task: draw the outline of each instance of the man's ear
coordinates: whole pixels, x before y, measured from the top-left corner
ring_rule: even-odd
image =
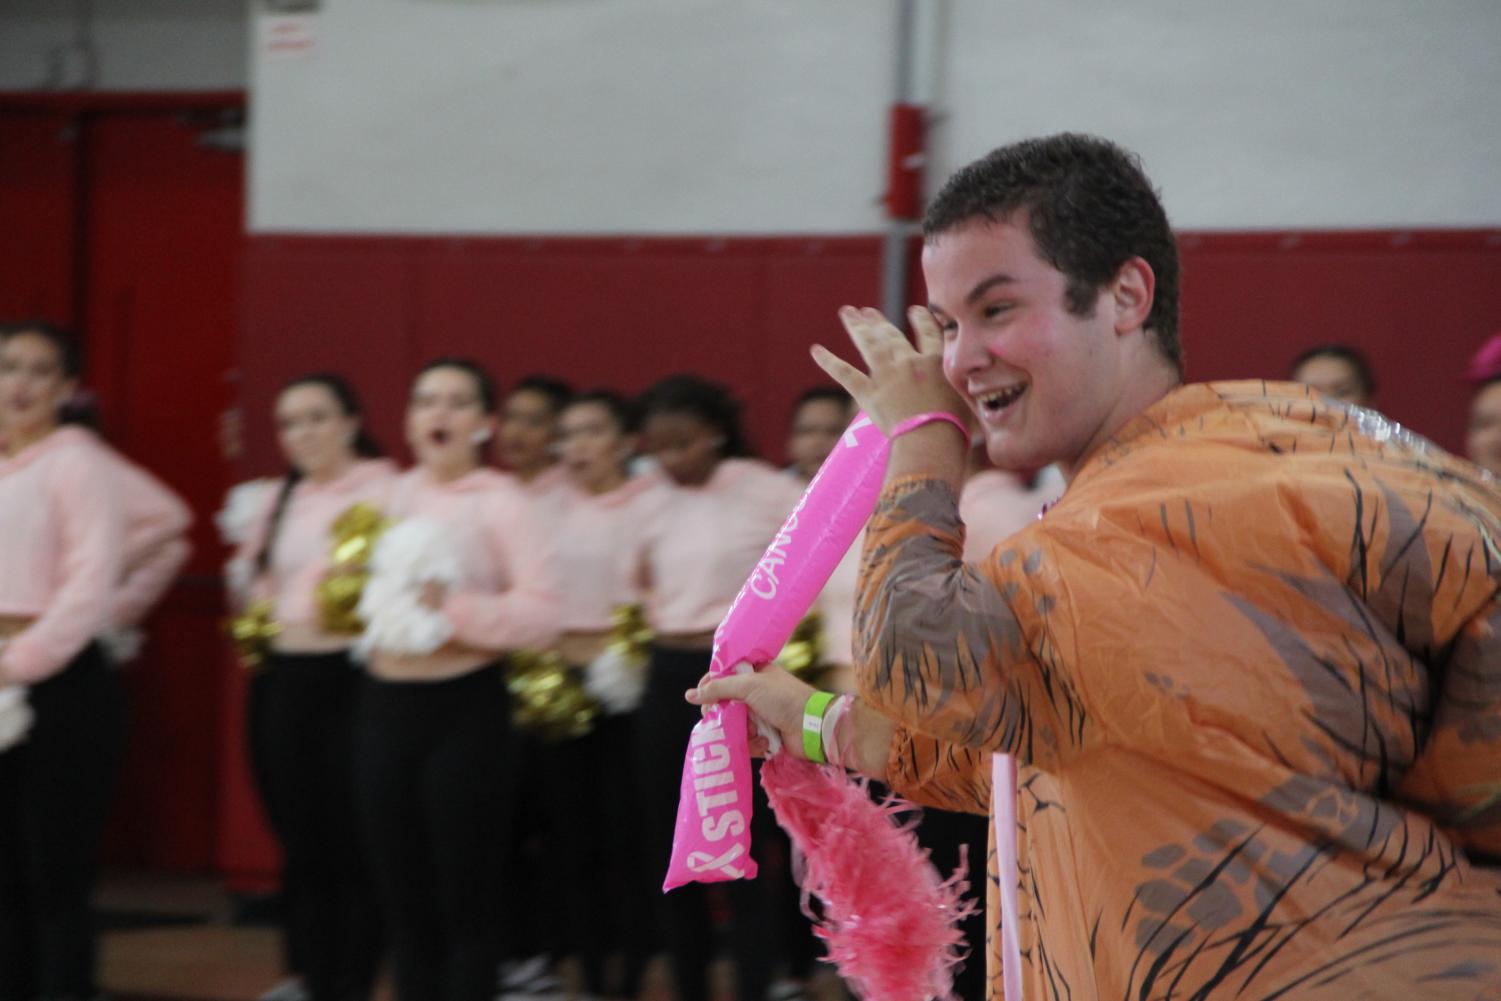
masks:
[[[1155,291],[1155,275],[1150,265],[1142,257],[1133,257],[1121,266],[1110,288],[1115,314],[1114,326],[1117,334],[1126,334],[1144,327],[1152,309]]]

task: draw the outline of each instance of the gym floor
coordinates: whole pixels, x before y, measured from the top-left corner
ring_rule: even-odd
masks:
[[[254,1001],[281,980],[280,957],[276,933],[271,925],[237,918],[236,901],[213,879],[110,871],[102,881],[96,902],[102,926],[100,966],[100,986],[118,1001]],[[667,967],[660,957],[650,968],[640,1001],[673,1001]],[[846,996],[832,971],[822,969],[813,982],[813,993],[817,1001],[836,1001]],[[732,971],[727,961],[716,971],[720,998],[732,1001]],[[372,1001],[393,1001],[388,985],[382,983]],[[560,972],[565,982],[571,982],[572,967],[566,962]]]

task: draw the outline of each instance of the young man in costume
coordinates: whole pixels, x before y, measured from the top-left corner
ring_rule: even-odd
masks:
[[[866,534],[856,618],[860,699],[848,714],[845,761],[922,804],[990,813],[994,753],[1016,759],[1015,842],[1018,906],[1013,974],[1030,998],[1487,998],[1501,996],[1501,877],[1475,862],[1501,853],[1501,501],[1494,480],[1385,422],[1294,385],[1256,382],[1183,385],[1177,327],[1177,257],[1165,214],[1134,156],[1099,138],[1063,135],[1005,146],[953,176],[927,213],[923,263],[931,303],[910,313],[917,347],[873,309],[841,312],[865,371],[816,348],[815,356],[884,430],[919,424],[894,440],[886,486]],[[964,564],[957,504],[969,421],[977,421],[1000,469],[1061,464],[1070,486],[1057,505],[978,564]],[[689,701],[741,700],[799,750],[806,688],[776,668],[702,683]],[[995,881],[991,880],[991,997],[1002,997],[1002,939]]]

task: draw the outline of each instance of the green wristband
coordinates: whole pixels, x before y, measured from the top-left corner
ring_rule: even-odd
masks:
[[[822,725],[824,717],[835,698],[834,694],[822,691],[815,691],[808,699],[804,707],[802,729],[804,756],[810,761],[821,764],[826,763],[822,737]]]

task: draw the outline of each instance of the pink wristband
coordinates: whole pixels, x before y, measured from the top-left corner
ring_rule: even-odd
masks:
[[[848,749],[843,738],[847,734],[841,734],[841,725],[847,717],[854,701],[854,696],[846,694],[838,697],[828,708],[823,718],[822,729],[822,740],[826,762],[832,765],[849,768],[844,759],[845,753]]]
[[[946,421],[958,429],[967,444],[970,439],[970,431],[967,423],[951,412],[941,411],[932,411],[907,418],[894,426],[889,437],[893,440],[899,436],[931,423],[939,421]]]

